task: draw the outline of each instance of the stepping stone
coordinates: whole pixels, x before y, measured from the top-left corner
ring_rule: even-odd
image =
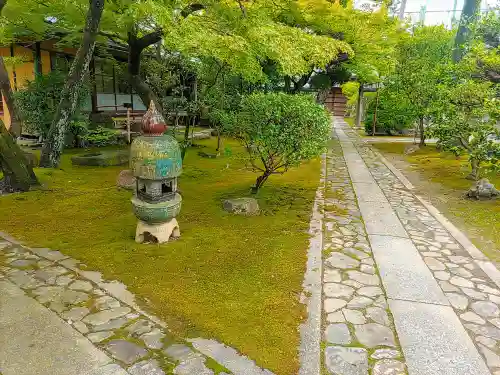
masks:
[[[474,283],[468,280],[458,276],[454,276],[450,278],[450,283],[457,286],[467,288],[474,288]]]
[[[353,295],[355,290],[351,287],[349,286],[337,283],[326,283],[324,286],[324,294],[328,297],[340,297],[349,298]]]
[[[127,323],[130,321],[127,318],[123,317],[111,320],[106,323],[99,325],[91,327],[93,331],[98,331],[115,330],[122,327]]]
[[[465,321],[481,325],[486,323],[487,322],[478,315],[470,311],[460,315],[460,318]]]
[[[370,287],[364,287],[360,288],[357,292],[358,295],[360,295],[368,297],[376,297],[383,294],[383,292],[381,288],[379,287],[372,286]]]
[[[128,368],[127,371],[132,375],[165,375],[164,371],[160,367],[156,360],[152,359],[153,360],[148,360],[139,362]]]
[[[345,318],[342,312],[340,311],[332,313],[331,313],[327,315],[327,321],[330,323],[338,323],[345,322]]]
[[[111,340],[106,346],[106,348],[111,354],[114,358],[123,362],[127,364],[131,364],[141,358],[148,354],[147,350],[131,342],[123,340]]]
[[[348,308],[361,309],[373,304],[373,300],[367,297],[361,296],[357,296],[352,299],[347,305]]]
[[[471,308],[478,314],[483,317],[496,317],[500,315],[500,311],[499,307],[495,304],[491,302],[485,302],[479,301],[471,304]]]
[[[372,359],[392,359],[401,357],[401,353],[397,350],[391,349],[377,349],[371,356]]]
[[[500,367],[500,357],[495,353],[486,347],[486,346],[479,344],[479,348],[481,352],[484,356],[486,360],[486,362],[489,367]]]
[[[374,275],[367,274],[357,271],[348,271],[348,276],[350,279],[358,282],[365,285],[371,285],[376,286],[380,284],[380,282],[378,276]]]
[[[352,375],[364,375],[368,374],[368,354],[366,349],[360,348],[341,347],[335,346],[330,346],[325,349],[325,363],[328,370],[331,374]]]
[[[389,318],[387,313],[385,309],[378,307],[371,307],[366,309],[366,317],[371,319],[377,323],[387,326],[390,324]]]
[[[355,325],[355,336],[360,343],[365,346],[369,348],[373,348],[380,345],[387,346],[395,347],[395,341],[393,333],[390,328],[376,323],[368,323],[370,324],[359,325]]]
[[[326,261],[326,263],[330,266],[334,268],[347,269],[352,269],[357,268],[359,267],[360,261],[359,261],[348,256],[342,253],[336,252],[335,252],[330,255]]]
[[[482,336],[478,336],[474,339],[478,342],[489,348],[493,348],[492,349],[496,347],[497,341],[493,340],[493,339]]]
[[[162,341],[165,336],[165,335],[160,329],[156,328],[150,332],[146,333],[140,337],[144,342],[146,346],[150,349],[160,349],[164,346]]]
[[[324,300],[324,309],[326,313],[330,313],[340,309],[346,306],[347,304],[348,303],[344,300],[340,299],[334,299],[328,298]]]
[[[329,283],[331,282],[336,283],[341,282],[342,278],[340,273],[338,270],[326,269],[325,270],[323,275],[323,279],[324,283]]]
[[[366,320],[362,312],[357,310],[343,309],[342,311],[344,315],[346,321],[353,324],[365,324]]]
[[[112,336],[113,336],[114,333],[110,331],[103,331],[101,332],[94,332],[87,335],[87,337],[90,341],[94,343],[98,343]]]
[[[89,315],[84,318],[83,322],[94,325],[98,325],[106,323],[111,320],[125,315],[129,313],[131,309],[127,307],[118,307],[113,309],[100,311],[100,312]]]
[[[87,281],[78,280],[74,282],[69,286],[69,289],[74,290],[85,291],[87,292],[92,290],[94,288],[93,287],[91,283]]]
[[[84,307],[76,307],[62,314],[62,318],[68,320],[75,321],[79,321],[85,317],[90,311],[90,310]]]
[[[455,309],[464,310],[467,308],[469,302],[467,298],[463,295],[455,293],[446,293],[446,295],[450,303]]]
[[[406,375],[406,368],[405,364],[399,361],[391,359],[384,359],[377,362],[374,366],[372,370],[372,375]]]
[[[345,324],[329,324],[325,331],[325,340],[332,344],[339,344],[343,345],[350,344],[352,339],[349,330],[348,326]]]

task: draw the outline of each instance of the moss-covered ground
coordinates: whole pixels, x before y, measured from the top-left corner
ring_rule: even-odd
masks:
[[[139,245],[134,242],[136,220],[132,213],[130,202],[131,192],[117,189],[115,185],[116,177],[123,167],[75,167],[71,165],[70,155],[89,151],[69,151],[63,155],[61,169],[37,169],[36,172],[46,189],[0,197],[0,229],[33,246],[54,248],[82,261],[91,269],[103,272],[105,277],[122,281],[143,300],[149,310],[167,321],[174,333],[181,336],[215,338],[234,347],[263,366],[279,374],[295,374],[298,368],[297,350],[299,342],[298,326],[305,313],[299,299],[306,260],[309,218],[316,189],[319,181],[320,160],[311,161],[282,175],[272,176],[257,196],[262,212],[260,216],[244,217],[231,215],[222,210],[222,198],[248,196],[257,175],[245,168],[244,150],[232,141],[225,141],[231,150],[231,154],[215,159],[205,159],[198,156],[197,149],[190,149],[185,160],[185,169],[179,184],[183,199],[183,206],[179,218],[182,236],[178,241],[162,245],[153,244]],[[217,140],[198,141],[207,152],[212,152]]]
[[[440,210],[445,213],[447,217],[468,234],[472,241],[491,258],[500,263],[500,200],[480,201],[464,199],[464,195],[474,183],[464,178],[470,173],[470,167],[466,156],[456,158],[453,154],[445,152],[439,152],[434,145],[429,145],[410,155],[404,155],[404,150],[407,144],[395,143],[379,143],[373,145],[384,153],[403,159],[409,164],[410,170],[418,173],[407,175],[422,193],[427,195]],[[500,187],[500,175],[496,173],[487,173],[482,177],[487,177],[495,186]]]

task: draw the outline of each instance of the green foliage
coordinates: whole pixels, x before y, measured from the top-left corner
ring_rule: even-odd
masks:
[[[397,91],[389,87],[380,88],[379,98],[377,107],[377,100],[371,100],[366,110],[365,127],[365,132],[372,135],[373,129],[373,124],[375,116],[375,110],[377,110],[376,129],[379,132],[385,132],[392,135],[404,129],[410,128],[417,117],[412,104],[406,97],[399,95]]]
[[[315,103],[311,96],[301,95],[290,95],[282,93],[255,93],[243,98],[241,105],[241,111],[227,116],[224,121],[229,132],[242,142],[248,153],[250,163],[254,169],[263,173],[261,177],[257,180],[256,189],[260,187],[271,174],[282,173],[286,172],[290,167],[299,165],[303,161],[316,157],[323,151],[329,138],[330,126],[330,116],[323,107]]]
[[[468,155],[472,168],[471,177],[479,178],[479,169],[483,167],[491,169],[500,170],[500,144],[495,141],[499,139],[500,135],[497,123],[500,116],[500,102],[496,96],[496,89],[489,81],[475,81],[469,78],[462,78],[458,82],[454,80],[460,75],[460,65],[454,69],[454,79],[450,82],[446,82],[439,87],[441,101],[435,104],[438,115],[435,119],[429,130],[430,135],[439,139],[439,144],[443,149],[451,151],[457,155],[464,153]]]
[[[122,138],[119,133],[115,130],[110,129],[103,127],[99,126],[93,130],[89,130],[83,137],[86,147],[101,147],[118,144],[122,143]]]
[[[66,78],[64,73],[57,71],[53,71],[48,74],[37,76],[32,81],[28,81],[25,87],[14,93],[17,105],[23,119],[26,130],[31,132],[38,133],[45,139],[52,122],[53,116],[59,103]],[[77,120],[80,116],[80,111],[88,97],[89,93],[88,86],[83,86],[80,92],[77,106],[77,110],[71,120]]]

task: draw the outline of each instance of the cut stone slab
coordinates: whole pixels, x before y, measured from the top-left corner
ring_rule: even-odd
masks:
[[[437,304],[448,305],[448,300],[434,278],[431,272],[423,261],[420,255],[411,240],[407,239],[387,236],[374,236],[369,236],[372,247],[373,253],[379,269],[380,276],[384,285],[388,298],[413,301],[417,301]]]
[[[358,341],[363,345],[369,348],[373,348],[377,346],[385,346],[396,347],[395,340],[393,333],[390,328],[387,327],[380,324],[372,323],[368,323],[370,324],[355,325],[355,335]]]
[[[332,344],[339,344],[343,345],[350,344],[352,339],[349,330],[348,326],[345,324],[329,324],[325,331],[325,340]]]
[[[390,309],[392,313],[399,338],[404,354],[409,373],[413,375],[490,375],[490,372],[483,359],[451,307],[407,301],[389,300]]]
[[[110,352],[113,357],[127,364],[131,364],[139,359],[140,359],[148,354],[146,350],[131,342],[123,340],[112,340],[106,345],[106,349]]]
[[[31,298],[25,295],[21,289],[8,281],[0,280],[0,365],[2,374],[7,375],[43,375],[94,374],[100,368],[111,362],[110,358],[103,352],[90,343],[88,339],[61,319],[53,312],[47,309]]]
[[[368,374],[368,354],[366,349],[360,348],[330,346],[325,349],[325,363],[329,372],[334,375],[364,375]]]
[[[403,226],[395,213],[389,203],[369,202],[360,201],[359,205],[365,224],[368,235],[377,235],[401,237],[408,238],[408,236]]]
[[[351,269],[358,268],[360,264],[360,261],[350,257],[348,255],[341,253],[337,252],[333,252],[328,258],[327,257],[326,264],[334,268],[345,269]]]
[[[356,194],[358,198],[358,201],[369,202],[373,202],[386,203],[387,199],[380,188],[377,183],[373,179],[373,182],[353,182],[353,186]]]

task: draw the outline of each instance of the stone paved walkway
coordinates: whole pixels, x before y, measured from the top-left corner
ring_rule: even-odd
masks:
[[[370,375],[500,375],[500,272],[455,228],[431,206],[413,193],[407,180],[357,136],[341,118],[335,118],[332,144],[326,157],[322,183],[316,199],[316,209],[311,230],[317,240],[311,242],[308,271],[304,282],[310,319],[302,328],[301,367],[300,374]],[[315,351],[314,341],[320,349]]]
[[[273,375],[270,371],[259,368],[253,361],[241,355],[233,349],[216,341],[201,338],[182,340],[171,335],[165,323],[142,310],[135,302],[134,296],[120,282],[103,280],[100,273],[86,270],[77,260],[68,257],[57,251],[29,248],[0,233],[0,374],[7,375],[163,375],[167,374],[190,375]]]

